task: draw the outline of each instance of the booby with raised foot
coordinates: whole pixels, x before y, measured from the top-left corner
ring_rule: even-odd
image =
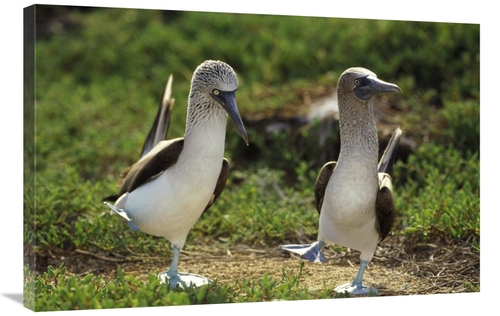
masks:
[[[212,281],[199,275],[178,272],[179,257],[189,232],[202,213],[206,211],[220,195],[225,186],[229,171],[228,161],[224,157],[225,137],[228,114],[248,145],[248,137],[238,110],[235,96],[238,85],[237,75],[229,64],[219,61],[207,60],[198,66],[193,75],[189,94],[185,133],[184,137],[165,140],[173,100],[170,100],[171,86],[171,77],[168,83],[152,127],[143,146],[141,157],[136,163],[122,173],[119,192],[115,204],[105,202],[113,214],[119,215],[133,230],[139,230],[148,234],[166,238],[172,245],[173,250],[172,261],[168,270],[158,275],[164,283],[169,283],[171,287],[209,284]]]
[[[364,286],[362,282],[365,269],[373,257],[378,243],[386,238],[390,231],[394,221],[395,210],[392,191],[392,179],[388,172],[392,167],[402,133],[399,126],[392,136],[379,162],[377,163],[379,151],[377,130],[373,110],[372,97],[379,94],[388,94],[402,92],[397,85],[380,80],[374,73],[367,69],[358,67],[345,70],[339,79],[337,87],[339,114],[340,141],[341,143],[339,156],[337,162],[328,162],[322,167],[315,184],[315,196],[316,208],[320,215],[317,241],[312,244],[283,245],[279,247],[299,255],[312,262],[328,262],[320,249],[331,243],[360,251],[360,268],[353,281],[336,287],[335,292],[343,293],[347,292],[354,295],[376,295],[376,288]]]

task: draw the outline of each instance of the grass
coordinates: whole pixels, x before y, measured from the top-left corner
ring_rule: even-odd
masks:
[[[183,136],[186,105],[191,73],[199,63],[208,58],[225,60],[236,69],[240,83],[237,99],[241,113],[249,115],[284,108],[301,100],[296,89],[308,89],[318,84],[334,85],[340,73],[352,65],[362,65],[373,70],[382,78],[400,85],[405,93],[391,98],[400,114],[398,118],[406,135],[416,141],[418,149],[405,161],[398,161],[394,169],[396,204],[399,214],[393,231],[416,242],[441,241],[456,243],[468,242],[476,251],[480,250],[479,153],[479,25],[247,15],[143,10],[101,9],[80,10],[38,6],[39,39],[36,44],[35,177],[36,196],[27,177],[25,184],[24,245],[40,255],[52,250],[67,252],[77,249],[92,251],[106,250],[126,254],[131,251],[152,256],[169,255],[154,237],[130,231],[116,218],[111,218],[101,203],[101,198],[115,192],[116,177],[122,169],[135,161],[154,116],[156,104],[170,73],[174,73],[174,96],[176,100],[169,137]],[[202,216],[188,236],[188,244],[197,240],[222,240],[231,245],[241,244],[274,246],[304,238],[314,239],[317,232],[317,214],[314,209],[313,188],[319,166],[311,161],[317,149],[296,145],[285,132],[269,136],[277,146],[251,161],[236,159],[245,156],[241,139],[229,123],[226,144],[226,157],[232,158],[232,171],[224,192],[208,213]],[[281,279],[264,278],[220,286],[216,283],[199,289],[173,290],[161,285],[153,274],[145,283],[118,270],[116,280],[104,280],[100,275],[71,276],[63,265],[34,273],[33,265],[25,264],[25,306],[38,311],[76,309],[313,299],[331,297],[331,288],[313,292],[301,285],[302,265],[298,271],[284,271]],[[64,28],[50,23],[49,15],[62,13],[72,22]],[[250,143],[266,144],[259,131],[249,129]],[[297,181],[293,186],[285,179],[290,173]],[[469,284],[471,291],[479,291],[479,285]]]

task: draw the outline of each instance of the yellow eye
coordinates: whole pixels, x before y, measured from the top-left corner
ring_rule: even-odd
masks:
[[[215,95],[219,95],[219,90],[215,89],[213,91],[214,96]]]

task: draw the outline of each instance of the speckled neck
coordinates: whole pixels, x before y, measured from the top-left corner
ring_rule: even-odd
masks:
[[[378,137],[373,110],[373,106],[371,100],[367,102],[360,101],[351,94],[346,94],[339,91],[339,113],[340,135],[341,145],[340,153],[342,158],[347,158],[353,155],[361,155],[371,161],[376,165],[378,157]]]

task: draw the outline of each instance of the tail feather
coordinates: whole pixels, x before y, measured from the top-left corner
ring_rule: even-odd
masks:
[[[392,167],[394,163],[397,152],[398,147],[402,134],[400,127],[398,127],[393,134],[379,162],[378,167],[378,172],[387,173],[391,173]]]
[[[165,139],[167,134],[170,122],[171,113],[175,100],[171,98],[173,77],[171,73],[159,103],[158,110],[155,119],[142,147],[140,158],[141,158],[145,155],[161,141]],[[102,202],[115,202],[119,197],[118,193],[103,198]],[[130,169],[130,166],[121,173],[121,177],[117,184],[121,185],[123,179]]]
[[[159,104],[157,113],[155,119],[146,139],[141,152],[141,158],[145,155],[161,141],[165,139],[168,131],[170,120],[171,113],[173,105],[175,100],[171,98],[172,85],[173,77],[174,76],[170,75],[161,99]]]

